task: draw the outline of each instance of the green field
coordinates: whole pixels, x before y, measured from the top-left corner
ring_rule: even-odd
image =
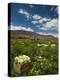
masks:
[[[56,40],[38,40],[24,39],[10,39],[10,57],[11,63],[10,64],[11,72],[10,76],[19,76],[21,75],[17,73],[19,72],[16,72],[13,66],[14,60],[15,57],[23,54],[29,56],[31,59],[32,67],[28,72],[26,76],[39,75],[53,74],[57,74],[58,72],[58,41]],[[42,46],[40,45],[43,44]],[[48,46],[43,46],[46,45]]]

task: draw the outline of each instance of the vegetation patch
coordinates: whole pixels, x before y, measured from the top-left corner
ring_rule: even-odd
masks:
[[[53,74],[57,74],[58,72],[58,41],[57,40],[53,41],[55,40],[37,40],[25,39],[21,39],[15,38],[17,39],[10,39],[10,52],[11,50],[10,57],[11,61],[10,65],[11,69],[11,76],[19,76],[23,75],[21,76],[25,75],[25,76],[40,75]],[[22,65],[22,72],[20,72],[20,69]],[[18,65],[14,65],[14,63],[16,64]],[[17,67],[17,68],[14,67],[18,66]],[[30,65],[31,67],[32,68],[29,67]]]

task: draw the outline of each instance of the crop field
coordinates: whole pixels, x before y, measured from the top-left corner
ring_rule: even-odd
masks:
[[[57,74],[58,72],[58,41],[56,40],[39,40],[25,39],[10,39],[10,67],[11,71],[10,76],[21,76],[21,74],[17,71],[14,69],[14,58],[17,56],[22,55],[26,55],[30,57],[32,66],[31,69],[28,70],[26,76],[41,75],[53,74]]]

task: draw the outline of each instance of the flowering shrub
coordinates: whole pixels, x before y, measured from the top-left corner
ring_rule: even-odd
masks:
[[[14,60],[15,60],[15,63],[23,64],[24,63],[31,62],[30,57],[25,55],[21,55],[17,57],[17,55]]]
[[[27,70],[31,67],[30,66],[31,61],[29,56],[23,55],[19,55],[21,56],[16,56],[14,59],[14,65],[15,73],[19,74],[20,75],[26,75]]]

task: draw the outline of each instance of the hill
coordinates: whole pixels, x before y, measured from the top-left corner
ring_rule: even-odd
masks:
[[[50,35],[41,35],[37,33],[28,31],[18,30],[8,30],[8,33],[11,38],[23,38],[36,39],[50,39],[48,40],[53,39],[57,39],[57,38]]]

